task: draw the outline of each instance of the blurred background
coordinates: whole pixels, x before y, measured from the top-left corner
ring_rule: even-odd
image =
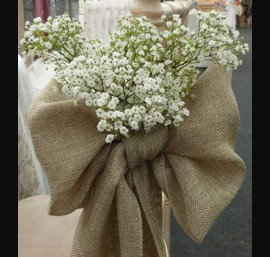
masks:
[[[34,17],[40,16],[45,20],[49,15],[53,17],[63,14],[66,11],[73,17],[77,19],[83,14],[83,4],[86,2],[92,2],[96,0],[31,0],[19,0],[19,2],[22,2],[24,11],[24,21],[32,21]],[[210,11],[217,8],[224,9],[232,6],[235,10],[236,19],[237,27],[242,28],[252,28],[252,0],[194,0],[194,8],[196,8],[205,11]],[[161,0],[161,2],[165,2],[167,0]]]
[[[233,73],[232,84],[239,106],[241,120],[241,124],[235,149],[244,161],[247,167],[247,176],[243,186],[233,201],[215,222],[202,245],[195,244],[182,230],[171,213],[165,225],[170,239],[169,245],[171,257],[252,257],[252,245],[251,226],[252,220],[252,200],[251,196],[252,176],[252,85],[252,0],[193,0],[193,8],[207,12],[214,10],[222,12],[226,15],[228,24],[232,31],[238,30],[250,47],[250,51],[242,58],[243,64]],[[18,165],[18,201],[32,196],[50,193],[47,178],[35,156],[27,123],[27,113],[32,101],[41,91],[53,76],[53,67],[45,67],[41,60],[28,57],[22,57],[19,49],[18,55],[19,75],[18,93],[19,97],[19,120],[18,134],[19,138]],[[117,17],[122,14],[126,14],[134,3],[134,0],[103,0],[98,1],[82,0],[18,0],[18,43],[23,36],[25,21],[31,21],[36,17],[40,17],[45,21],[49,15],[53,17],[67,12],[73,17],[79,20],[85,27],[86,33],[89,37],[102,39],[105,43],[108,39],[104,30],[117,30]],[[196,30],[195,26],[196,22],[195,18],[190,14],[188,18],[188,28]]]

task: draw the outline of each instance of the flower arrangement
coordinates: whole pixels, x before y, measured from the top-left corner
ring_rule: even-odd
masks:
[[[158,28],[151,24],[147,17],[120,17],[119,22],[119,31],[110,34],[110,42],[107,46],[96,40],[90,40],[83,35],[83,28],[77,20],[71,19],[67,13],[53,19],[49,17],[46,23],[42,23],[40,18],[35,18],[32,24],[27,21],[24,37],[20,42],[25,54],[37,55],[43,58],[46,63],[53,63],[55,67],[55,76],[61,88],[56,88],[74,99],[75,104],[84,104],[95,109],[99,122],[97,126],[98,131],[108,133],[105,140],[108,144],[123,136],[127,137],[143,128],[147,133],[158,124],[179,126],[190,113],[184,104],[187,98],[193,98],[192,89],[198,78],[200,71],[198,65],[203,59],[208,57],[229,71],[237,68],[241,63],[237,56],[248,52],[248,45],[243,43],[243,38],[239,38],[239,31],[231,32],[223,14],[213,11],[209,13],[197,12],[199,29],[197,35],[181,24],[180,15],[163,16],[165,28]]]

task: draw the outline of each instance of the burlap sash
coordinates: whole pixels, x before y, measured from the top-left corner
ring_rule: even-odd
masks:
[[[84,208],[76,229],[71,257],[166,257],[162,238],[161,223],[161,192],[163,191],[169,200],[176,219],[188,235],[197,242],[202,242],[213,222],[234,197],[243,182],[245,174],[245,166],[242,160],[234,151],[234,145],[239,125],[239,114],[237,104],[231,86],[231,73],[212,63],[199,79],[194,89],[196,98],[187,103],[191,116],[178,128],[161,126],[147,134],[138,131],[132,138],[108,144],[104,143],[105,134],[98,132],[96,126],[98,121],[93,110],[82,106],[74,107],[73,101],[65,97],[60,92],[56,93],[51,88],[57,83],[54,79],[33,103],[29,116],[30,128],[37,155],[48,177],[51,191],[50,215],[64,215],[72,212],[78,208]]]

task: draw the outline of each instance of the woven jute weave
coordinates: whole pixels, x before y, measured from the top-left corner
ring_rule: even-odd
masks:
[[[56,80],[52,80],[32,105],[29,115],[30,128],[37,155],[48,177],[51,193],[51,200],[49,208],[49,215],[66,215],[79,208],[84,208],[78,223],[74,238],[71,257],[166,257],[161,228],[162,215],[161,204],[161,196],[162,190],[169,200],[176,219],[187,234],[197,242],[202,242],[213,222],[231,201],[241,186],[245,176],[245,166],[242,160],[233,150],[239,126],[239,116],[238,107],[231,86],[231,73],[212,63],[200,77],[194,88],[195,99],[186,102],[191,115],[178,127],[157,126],[154,130],[147,134],[140,131],[132,136],[110,144],[105,143],[105,134],[97,131],[96,126],[98,121],[93,109],[83,106],[74,106],[73,100],[66,97],[60,92],[54,92],[52,88],[57,84]]]

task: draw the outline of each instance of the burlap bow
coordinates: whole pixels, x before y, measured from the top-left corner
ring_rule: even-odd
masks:
[[[169,200],[176,219],[188,235],[197,242],[201,242],[207,233],[212,223],[233,198],[243,182],[245,174],[245,166],[242,160],[234,151],[234,145],[239,125],[239,116],[237,104],[231,86],[231,73],[212,63],[199,79],[194,89],[196,98],[187,103],[191,116],[177,128],[160,126],[148,134],[139,131],[133,137],[109,144],[104,143],[105,135],[96,130],[97,120],[94,110],[83,106],[74,107],[73,101],[63,96],[62,92],[56,93],[51,88],[57,83],[54,79],[33,103],[29,116],[31,132],[37,155],[48,177],[51,191],[50,215],[64,215],[72,212],[78,208],[84,208],[77,226],[71,256],[76,257],[166,257],[165,250],[162,238],[161,223],[161,192],[163,191]]]

